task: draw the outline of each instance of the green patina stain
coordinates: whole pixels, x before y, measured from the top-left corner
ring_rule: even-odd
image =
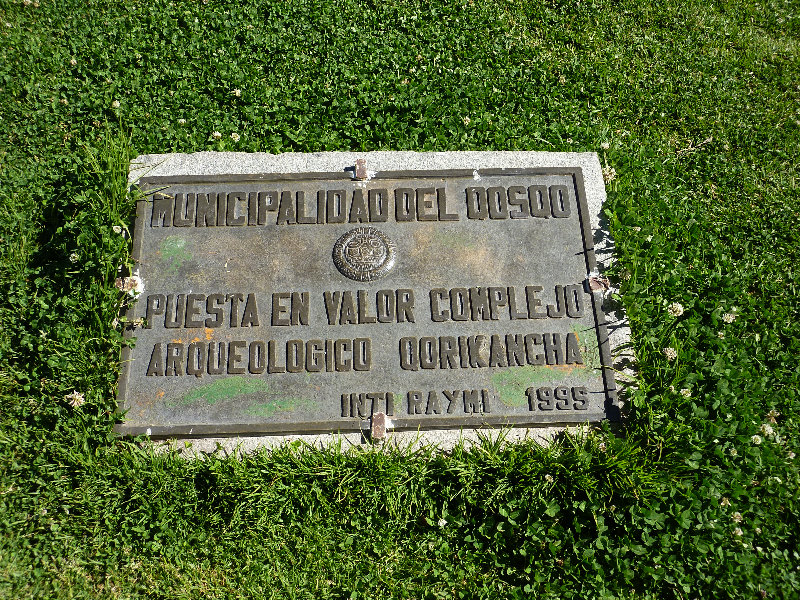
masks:
[[[243,395],[259,392],[267,392],[270,386],[265,382],[261,380],[244,378],[245,377],[233,377],[214,381],[213,383],[201,386],[192,390],[174,403],[178,405],[183,405],[198,402],[204,402],[211,405],[223,400]]]
[[[544,366],[521,366],[497,372],[491,376],[491,380],[499,394],[501,402],[507,406],[522,406],[528,402],[526,393],[527,388],[533,385],[550,382],[554,374],[554,369]]]
[[[269,417],[278,412],[290,411],[305,403],[310,402],[306,399],[300,398],[285,398],[283,399],[274,399],[267,402],[254,404],[247,408],[246,412],[252,415],[262,417]]]
[[[588,328],[578,325],[574,325],[572,330],[578,338],[579,342],[580,350],[584,363],[583,368],[587,370],[601,369],[601,364],[598,341],[596,331],[594,327]]]
[[[160,250],[162,261],[168,264],[166,271],[171,275],[175,274],[184,262],[191,259],[192,255],[186,249],[186,240],[178,236],[167,236],[162,242]]]

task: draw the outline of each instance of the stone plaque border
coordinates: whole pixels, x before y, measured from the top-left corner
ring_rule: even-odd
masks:
[[[340,434],[369,432],[377,415],[362,420],[305,422],[297,425],[289,423],[199,424],[193,425],[147,426],[119,424],[113,428],[117,434],[134,436],[144,434],[154,438],[196,438],[246,436],[278,436],[294,434]],[[550,166],[497,168],[439,169],[382,170],[370,174],[369,180],[435,177],[472,177],[477,172],[484,176],[507,176],[564,175],[572,177],[575,187],[587,277],[597,271],[593,232],[584,182],[583,165],[561,167]],[[538,411],[529,415],[509,416],[486,414],[464,417],[443,417],[430,424],[415,419],[391,417],[388,431],[409,431],[462,430],[513,427],[564,427],[592,421],[586,416],[576,415],[572,418],[548,419]],[[302,181],[315,180],[354,181],[355,167],[351,165],[340,172],[281,172],[193,175],[144,175],[134,182],[145,194],[171,184]],[[595,291],[591,294],[605,396],[605,420],[620,421],[620,404],[617,396],[611,348],[601,294]],[[143,243],[144,209],[148,200],[138,202],[133,238],[133,257],[136,262],[140,261]],[[131,363],[131,349],[125,345],[122,352],[121,370],[118,387],[119,412],[125,412],[124,400]],[[125,338],[136,338],[135,331],[126,330]],[[340,153],[370,157],[369,153]],[[472,152],[462,154],[506,154]],[[546,154],[542,153],[508,153],[513,154]]]

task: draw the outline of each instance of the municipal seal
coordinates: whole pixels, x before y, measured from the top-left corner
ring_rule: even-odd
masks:
[[[333,249],[333,259],[336,266],[341,273],[352,280],[365,282],[375,280],[383,276],[393,268],[396,256],[396,248],[394,243],[383,233],[372,227],[358,227],[342,235],[336,242]]]

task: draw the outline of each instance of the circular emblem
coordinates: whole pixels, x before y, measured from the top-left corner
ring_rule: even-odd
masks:
[[[394,243],[383,233],[371,227],[358,227],[342,235],[335,244],[333,250],[333,259],[336,266],[341,273],[351,279],[364,282],[375,280],[383,276],[393,268],[396,256],[396,248]]]

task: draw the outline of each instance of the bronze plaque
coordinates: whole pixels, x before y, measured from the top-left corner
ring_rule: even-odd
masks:
[[[350,172],[143,178],[139,183],[147,198],[139,202],[134,237],[134,253],[143,289],[128,318],[140,324],[128,333],[136,343],[125,351],[119,390],[120,433],[159,436],[343,432],[367,429],[374,414],[384,413],[388,430],[578,423],[619,417],[600,297],[587,287],[595,261],[581,169],[538,169],[377,172],[367,180],[355,180]]]

